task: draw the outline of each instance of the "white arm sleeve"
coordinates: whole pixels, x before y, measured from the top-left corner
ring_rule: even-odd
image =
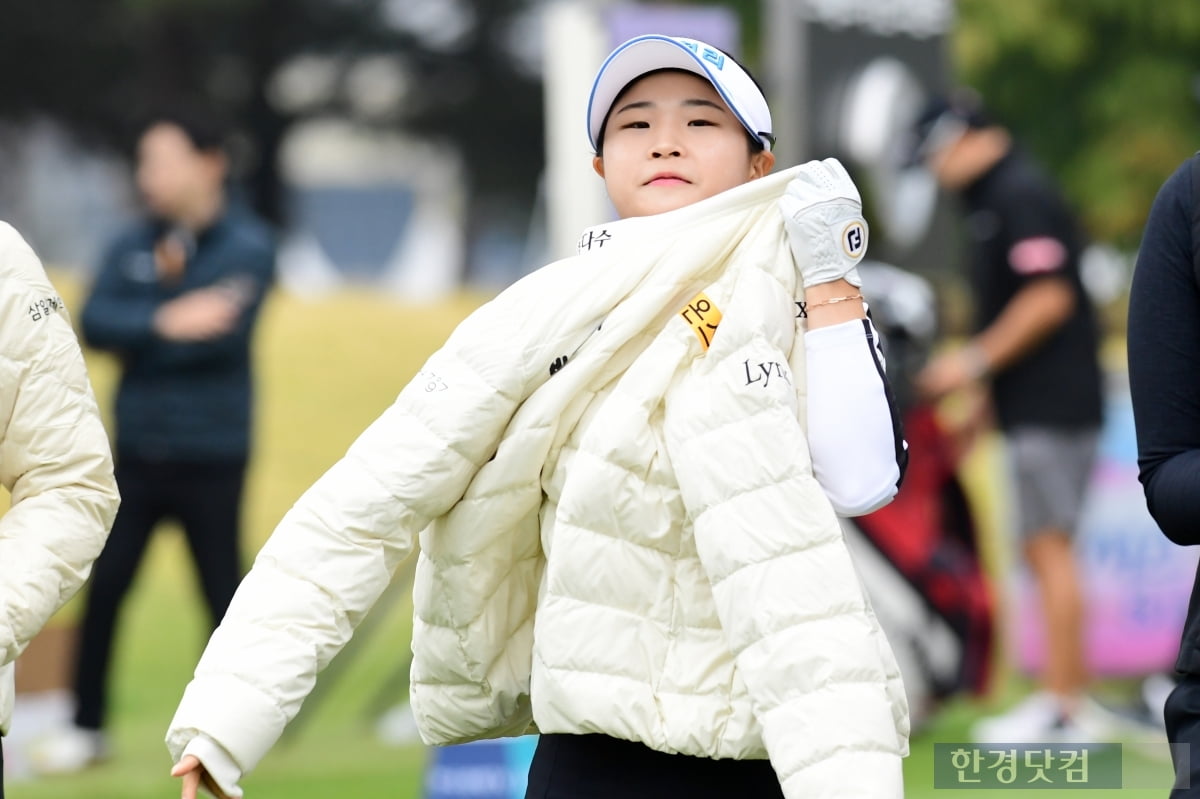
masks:
[[[886,379],[878,334],[868,318],[811,330],[805,334],[808,398],[807,413],[808,435],[815,477],[840,516],[860,516],[886,505],[897,492],[907,448]]]

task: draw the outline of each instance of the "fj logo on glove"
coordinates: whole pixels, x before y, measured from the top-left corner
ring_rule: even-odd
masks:
[[[549,370],[550,375],[552,376],[565,367],[569,360],[569,356],[564,355],[559,357],[550,365]]]
[[[860,221],[856,220],[849,223],[843,230],[841,238],[843,248],[846,255],[854,259],[860,258],[865,253],[867,237],[865,225]]]

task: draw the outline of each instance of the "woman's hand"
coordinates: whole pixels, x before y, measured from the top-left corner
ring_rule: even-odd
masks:
[[[196,756],[187,755],[171,769],[171,777],[182,777],[181,799],[197,799],[199,786],[202,786],[218,799],[232,799],[220,789]]]
[[[856,288],[862,285],[856,267],[865,254],[867,247],[867,226],[862,214],[860,194],[845,168],[835,159],[830,158],[823,161],[811,161],[800,167],[778,202],[790,247],[806,290],[820,284],[843,280]]]
[[[969,387],[984,379],[989,371],[987,357],[977,345],[970,344],[941,354],[932,359],[915,378],[915,383],[920,395],[927,401],[937,401],[948,395]]]

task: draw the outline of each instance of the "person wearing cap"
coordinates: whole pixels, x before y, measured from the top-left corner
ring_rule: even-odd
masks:
[[[1102,411],[1102,387],[1096,319],[1080,277],[1080,256],[1084,242],[1075,217],[1050,181],[1014,143],[1010,132],[988,120],[974,95],[960,93],[932,101],[917,123],[915,152],[943,187],[961,197],[971,244],[970,284],[975,304],[973,333],[964,344],[937,356],[917,377],[918,388],[932,401],[956,392],[987,398],[1004,437],[1013,479],[1013,509],[1022,552],[1037,588],[1044,625],[1046,654],[1040,688],[1008,713],[977,722],[972,734],[981,742],[1089,741],[1103,737],[1104,713],[1087,695],[1088,672],[1084,651],[1084,602],[1072,543],[1096,452]]]
[[[836,516],[862,514],[891,501],[906,458],[873,326],[866,316],[856,267],[866,250],[859,192],[837,161],[814,162],[771,175],[773,131],[767,103],[752,77],[728,54],[696,40],[650,35],[619,46],[598,71],[586,115],[595,166],[621,219],[585,230],[577,255],[534,272],[468,317],[387,410],[284,518],[262,551],[200,662],[166,736],[188,799],[203,785],[220,796],[241,796],[240,780],[267,751],[400,563],[420,544],[414,595],[412,707],[423,740],[439,745],[539,731],[526,796],[900,797],[909,720],[900,675],[847,553]]]

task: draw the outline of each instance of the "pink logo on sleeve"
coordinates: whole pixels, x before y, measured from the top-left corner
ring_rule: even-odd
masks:
[[[1060,240],[1047,236],[1024,238],[1012,246],[1008,254],[1008,261],[1015,273],[1022,275],[1031,275],[1054,271],[1066,264],[1067,250]]]

